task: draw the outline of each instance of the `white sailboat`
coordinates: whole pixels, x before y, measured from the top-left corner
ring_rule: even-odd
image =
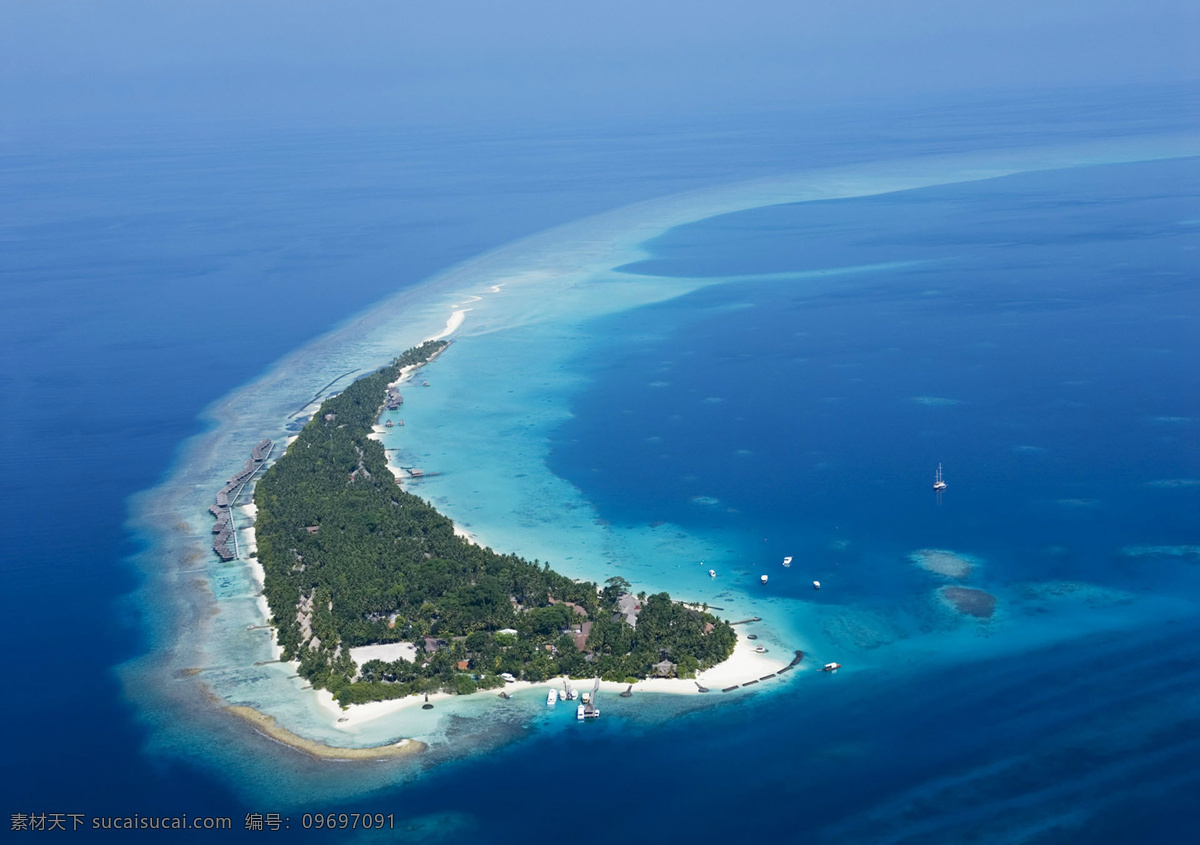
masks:
[[[939,462],[937,469],[933,489],[939,492],[944,491],[947,487],[947,485],[943,478],[942,464]]]

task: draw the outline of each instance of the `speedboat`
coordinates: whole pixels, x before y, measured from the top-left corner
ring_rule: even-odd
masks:
[[[768,582],[768,576],[764,574],[765,575],[762,575],[760,579],[760,583],[765,584],[769,583]]]
[[[709,569],[708,573],[710,577],[715,579],[716,575],[715,570]]]
[[[818,592],[821,588],[821,585],[819,580],[814,580],[813,583],[812,581],[814,590],[818,590]]]
[[[782,564],[785,568],[789,568],[793,560],[792,556],[788,556],[783,559]]]
[[[822,671],[832,673],[837,671],[841,667],[841,663],[831,662],[826,664],[822,667]]]

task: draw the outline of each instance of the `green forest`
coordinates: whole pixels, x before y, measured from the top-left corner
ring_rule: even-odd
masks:
[[[549,565],[479,547],[454,534],[452,522],[419,497],[400,488],[389,469],[382,443],[368,437],[384,406],[386,390],[406,366],[423,365],[447,346],[446,341],[430,341],[399,356],[388,366],[351,384],[344,392],[325,401],[285,452],[255,486],[257,555],[265,571],[265,593],[285,659],[299,659],[299,672],[317,687],[329,689],[343,705],[441,690],[462,693],[504,685],[501,673],[536,682],[562,675],[620,680],[653,677],[667,660],[673,675],[688,677],[729,657],[736,639],[731,626],[705,611],[672,601],[666,593],[633,598],[625,579],[611,578],[603,588],[555,573]],[[417,643],[416,661],[371,661],[357,668],[347,652],[353,646],[392,642]]]

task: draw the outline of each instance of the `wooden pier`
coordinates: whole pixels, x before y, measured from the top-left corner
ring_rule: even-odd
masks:
[[[215,503],[207,509],[216,519],[211,531],[215,536],[212,545],[213,550],[223,563],[241,558],[238,542],[234,508],[245,487],[265,465],[273,450],[274,444],[270,439],[264,439],[252,449],[251,456],[245,463],[242,469],[229,479],[221,490],[216,494]],[[228,547],[231,539],[233,543],[233,551]]]

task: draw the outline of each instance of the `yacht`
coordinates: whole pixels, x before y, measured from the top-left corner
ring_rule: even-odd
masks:
[[[940,492],[946,489],[947,485],[943,478],[942,464],[939,462],[937,469],[933,486],[933,490]]]
[[[825,664],[822,668],[822,671],[831,673],[836,672],[840,667],[841,669],[841,664],[834,662]]]
[[[782,565],[786,568],[790,567],[793,559],[792,556],[788,556],[783,559]]]
[[[548,692],[547,701],[547,706],[553,706],[557,703],[558,699],[558,694],[556,690],[552,689]]]

